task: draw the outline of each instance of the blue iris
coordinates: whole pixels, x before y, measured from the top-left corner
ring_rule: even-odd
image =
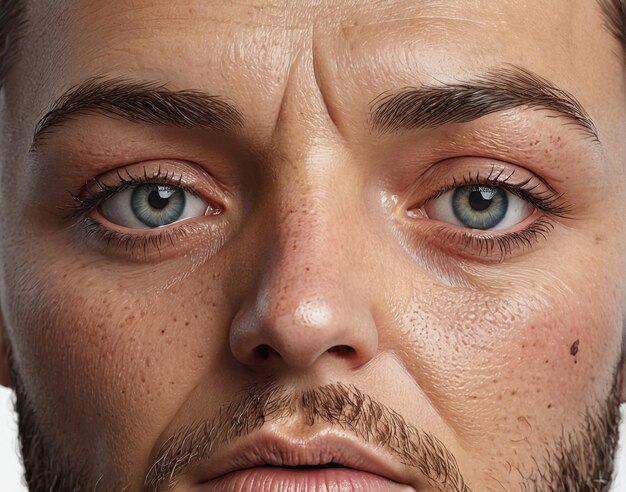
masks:
[[[508,200],[507,193],[498,187],[470,185],[472,186],[463,186],[456,189],[452,197],[452,208],[456,217],[465,227],[484,230],[491,229],[499,224],[505,216],[508,208]]]
[[[142,223],[149,227],[158,227],[170,224],[180,219],[185,208],[185,192],[180,188],[174,186],[170,186],[154,184],[143,184],[135,187],[131,196],[131,206],[134,214]]]

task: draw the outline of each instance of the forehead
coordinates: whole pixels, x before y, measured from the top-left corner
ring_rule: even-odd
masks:
[[[617,44],[602,26],[603,20],[597,1],[503,1],[392,0],[372,2],[368,0],[302,1],[222,1],[100,0],[57,2],[40,1],[32,12],[32,31],[35,38],[28,66],[42,75],[40,89],[27,99],[32,113],[40,115],[56,96],[88,77],[102,75],[164,81],[176,89],[193,88],[224,95],[248,111],[247,119],[258,125],[254,115],[267,120],[267,113],[277,111],[289,86],[308,85],[302,81],[315,81],[331,105],[338,109],[360,105],[387,90],[424,83],[443,82],[467,78],[503,64],[512,64],[531,69],[574,94],[594,117],[594,110],[613,117],[605,93],[622,89],[623,82]]]
[[[56,24],[53,51],[62,42],[71,61],[88,61],[87,69],[97,71],[153,69],[156,61],[165,69],[180,73],[182,63],[196,62],[183,68],[192,75],[200,74],[213,78],[216,70],[225,75],[247,69],[276,70],[277,66],[287,66],[297,55],[306,56],[306,50],[317,50],[321,57],[330,57],[344,68],[359,69],[364,64],[397,62],[415,75],[415,68],[423,68],[427,74],[444,75],[452,68],[462,70],[471,65],[492,65],[504,59],[520,64],[548,58],[554,72],[571,66],[570,54],[575,53],[577,60],[589,56],[598,36],[604,44],[609,36],[598,28],[602,22],[596,1],[485,1],[407,0],[371,2],[366,0],[334,1],[200,1],[174,2],[158,0],[143,1],[91,0],[70,3],[53,2],[49,7],[39,3],[40,20],[49,27]]]

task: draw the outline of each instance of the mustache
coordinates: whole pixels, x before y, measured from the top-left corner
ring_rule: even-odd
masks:
[[[367,443],[385,450],[402,463],[413,468],[425,478],[435,490],[458,492],[471,492],[460,472],[456,459],[443,443],[431,434],[407,423],[401,415],[352,385],[334,383],[311,389],[297,391],[272,383],[248,387],[239,393],[210,420],[197,421],[178,430],[161,445],[144,482],[144,492],[157,492],[165,487],[170,490],[189,467],[199,462],[208,460],[217,450],[242,437],[262,427],[265,423],[298,415],[309,426],[322,422],[350,433]]]

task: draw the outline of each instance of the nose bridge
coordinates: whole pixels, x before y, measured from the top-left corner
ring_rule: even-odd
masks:
[[[341,196],[332,174],[316,173],[312,175],[302,172],[297,179],[291,172],[292,181],[279,187],[282,191],[278,193],[274,242],[271,247],[270,260],[264,273],[259,294],[263,299],[264,321],[277,336],[293,336],[298,329],[306,329],[329,335],[348,328],[356,321],[348,319],[358,312],[357,304],[362,306],[366,304],[364,293],[358,293],[355,287],[355,278],[359,275],[360,269],[350,249],[346,247],[351,238],[351,225],[346,219],[344,207],[350,196]]]
[[[320,89],[320,74],[316,74],[311,36],[303,41],[292,61],[274,130],[269,162],[273,177],[267,209],[271,210],[273,229],[256,288],[247,298],[233,321],[230,333],[231,352],[244,364],[257,366],[272,361],[294,367],[310,367],[320,360],[339,355],[352,367],[361,365],[372,357],[377,347],[377,334],[362,287],[354,281],[361,270],[348,252],[353,221],[349,220],[345,211],[359,194],[357,182],[346,184],[354,176],[344,158],[342,140],[329,112],[329,106]]]
[[[270,159],[274,171],[275,185],[273,191],[276,222],[276,242],[273,257],[273,271],[269,272],[268,287],[273,291],[283,291],[283,295],[272,294],[274,298],[273,309],[279,311],[298,311],[294,304],[300,297],[305,304],[307,296],[314,298],[341,296],[341,285],[350,280],[341,271],[347,270],[351,259],[346,253],[345,244],[351,225],[346,219],[346,208],[356,195],[345,191],[355,191],[354,187],[338,186],[343,181],[357,179],[347,164],[342,139],[330,115],[330,109],[323,93],[320,81],[323,77],[315,67],[313,36],[303,36],[301,46],[294,57],[286,84],[274,133],[273,150]]]
[[[273,307],[277,314],[285,312],[298,312],[301,303],[306,303],[316,299],[320,302],[323,298],[326,302],[341,302],[341,298],[346,297],[352,279],[349,272],[356,273],[352,258],[347,253],[345,245],[350,235],[350,226],[345,219],[341,205],[342,200],[333,189],[332,183],[312,183],[302,187],[290,188],[294,192],[283,198],[276,227],[276,247],[269,276],[266,282],[266,288],[271,291],[274,302]],[[326,180],[333,181],[329,175]]]
[[[300,368],[313,366],[321,359],[344,360],[350,367],[361,366],[375,354],[377,347],[377,332],[369,310],[366,288],[356,280],[362,274],[362,266],[355,257],[351,240],[356,224],[346,211],[359,202],[358,174],[351,171],[339,137],[315,81],[311,60],[295,62],[284,95],[274,134],[273,149],[269,159],[274,175],[269,198],[273,226],[258,284],[235,317],[230,335],[231,352],[246,365],[267,365],[269,361]]]

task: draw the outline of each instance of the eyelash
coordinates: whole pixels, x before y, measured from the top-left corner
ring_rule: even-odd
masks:
[[[547,239],[555,224],[548,217],[567,217],[571,210],[563,201],[563,195],[550,190],[539,192],[534,191],[541,185],[535,179],[529,178],[518,183],[511,183],[515,170],[502,179],[503,170],[495,174],[493,168],[487,177],[482,177],[480,172],[466,174],[459,179],[453,178],[452,183],[436,192],[428,201],[434,200],[449,191],[460,186],[475,185],[496,186],[529,202],[546,215],[536,220],[525,229],[511,233],[478,235],[459,230],[442,229],[438,235],[445,245],[451,242],[459,244],[465,249],[469,248],[477,250],[479,256],[491,256],[497,249],[502,260],[518,247],[531,247],[540,238]],[[175,240],[183,239],[191,232],[187,224],[167,228],[164,232],[138,235],[109,230],[98,221],[85,216],[114,195],[130,187],[145,183],[166,184],[176,186],[190,193],[195,192],[182,184],[182,176],[176,178],[174,174],[159,168],[155,174],[148,175],[145,169],[143,175],[134,176],[126,169],[125,176],[118,170],[116,174],[120,183],[113,186],[105,184],[96,177],[93,181],[100,191],[88,191],[84,197],[70,192],[75,203],[69,207],[67,215],[69,219],[83,218],[81,224],[87,237],[93,237],[101,241],[107,247],[124,248],[127,252],[142,251],[147,256],[153,247],[160,254],[163,244],[169,244],[175,247]]]
[[[160,254],[165,243],[175,247],[175,242],[185,238],[192,230],[187,224],[183,223],[175,227],[168,227],[166,231],[156,233],[139,235],[115,231],[107,228],[98,221],[85,216],[116,194],[130,187],[146,183],[151,183],[175,186],[190,193],[195,194],[193,190],[182,184],[182,175],[177,178],[173,172],[163,171],[160,167],[155,174],[148,175],[145,168],[143,175],[134,176],[128,170],[124,170],[126,177],[119,170],[116,172],[119,184],[111,186],[94,177],[91,183],[98,187],[98,191],[88,191],[82,196],[69,192],[75,203],[66,209],[66,219],[75,220],[82,217],[81,225],[87,238],[94,238],[104,244],[107,250],[112,246],[116,249],[124,248],[127,253],[142,252],[148,258],[153,247]]]
[[[439,234],[443,244],[453,242],[478,251],[478,256],[491,256],[496,249],[499,253],[501,261],[512,253],[515,248],[522,247],[531,248],[538,238],[547,239],[554,226],[551,217],[567,218],[572,210],[563,200],[564,195],[550,190],[539,192],[534,191],[542,185],[534,178],[529,178],[517,183],[512,183],[511,179],[515,173],[515,169],[503,179],[504,169],[496,174],[493,168],[487,177],[482,177],[478,171],[474,174],[468,173],[458,180],[454,177],[451,184],[441,189],[427,200],[430,201],[457,187],[474,185],[493,186],[509,192],[527,201],[546,215],[536,220],[523,230],[514,232],[497,234],[489,233],[478,235],[459,230],[442,230]]]
[[[523,230],[509,233],[482,235],[480,236],[465,232],[459,231],[442,231],[438,234],[443,243],[458,243],[464,248],[469,248],[477,250],[478,256],[491,257],[494,251],[498,251],[499,255],[499,261],[502,261],[517,248],[522,247],[532,248],[533,244],[540,238],[547,239],[554,226],[552,222],[544,217],[538,219]]]
[[[74,219],[92,210],[117,193],[122,191],[132,186],[147,183],[152,183],[168,185],[172,185],[194,194],[193,190],[186,188],[182,183],[182,175],[178,179],[174,179],[174,173],[164,172],[159,168],[155,174],[149,177],[144,167],[144,174],[140,176],[132,176],[129,171],[125,170],[126,176],[125,178],[119,170],[115,171],[119,181],[119,184],[113,186],[105,184],[96,177],[91,182],[101,189],[98,191],[87,191],[85,197],[69,192],[75,204],[69,207],[68,218]]]

